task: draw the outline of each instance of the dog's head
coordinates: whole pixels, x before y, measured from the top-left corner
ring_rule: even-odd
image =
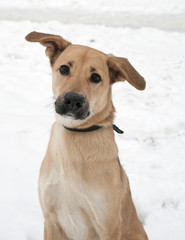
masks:
[[[45,34],[44,33],[32,32],[26,36],[26,40],[33,42],[39,42],[46,47],[46,55],[49,57],[52,68],[53,81],[52,85],[55,102],[56,117],[57,121],[68,127],[87,127],[93,125],[104,125],[112,123],[114,113],[114,109],[111,98],[111,88],[112,84],[118,81],[127,81],[136,88],[143,91],[145,87],[145,80],[133,67],[126,58],[116,57],[112,55],[108,55],[95,49],[89,47],[78,45],[74,45],[57,35]]]

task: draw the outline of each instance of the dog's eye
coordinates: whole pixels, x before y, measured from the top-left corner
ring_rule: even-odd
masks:
[[[70,70],[69,66],[65,65],[62,65],[59,70],[61,71],[59,72],[63,75],[68,75],[70,71]]]
[[[100,75],[96,73],[93,73],[90,78],[91,82],[98,83],[102,80]]]

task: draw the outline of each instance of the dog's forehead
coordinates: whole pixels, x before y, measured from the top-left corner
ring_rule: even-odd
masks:
[[[65,49],[57,59],[55,65],[57,67],[61,66],[60,65],[65,63],[80,64],[92,65],[92,67],[96,67],[98,66],[100,67],[106,65],[107,59],[107,54],[104,53],[96,49],[81,45],[70,45]]]

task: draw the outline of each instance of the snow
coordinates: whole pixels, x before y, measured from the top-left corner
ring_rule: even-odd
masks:
[[[62,4],[60,0],[14,0],[12,3],[12,0],[1,0],[0,6],[10,8],[10,7],[21,8],[44,8],[42,7],[48,8],[59,7],[60,9],[64,8],[67,10],[68,8],[77,10],[84,9],[86,10],[89,9],[89,5],[91,5],[91,10],[96,11],[106,11],[108,10],[120,12],[132,12],[136,13],[141,12],[154,13],[158,12],[159,13],[183,13],[185,9],[185,5],[184,0],[158,0],[152,1],[144,0],[140,1],[136,0],[128,0],[130,1],[122,0],[93,0],[93,5],[90,1],[84,0],[62,0]]]
[[[150,240],[184,240],[185,235],[185,110],[184,78],[185,74],[185,33],[176,31],[167,32],[156,28],[140,28],[136,29],[87,24],[65,24],[58,21],[36,22],[32,19],[25,21],[8,21],[8,15],[6,20],[0,22],[0,126],[0,141],[1,145],[0,152],[1,159],[0,164],[0,187],[1,191],[0,206],[1,217],[0,222],[0,240],[41,240],[43,233],[43,218],[38,199],[37,187],[38,175],[41,162],[46,150],[50,132],[51,125],[54,120],[54,113],[51,86],[51,71],[48,60],[44,53],[44,47],[36,43],[29,43],[24,40],[25,35],[33,30],[57,34],[61,35],[73,43],[84,44],[115,55],[127,57],[133,65],[146,80],[147,84],[146,90],[140,92],[127,83],[118,83],[113,86],[113,100],[117,111],[115,122],[118,127],[124,130],[124,135],[119,135],[115,132],[121,162],[129,177],[133,198],[140,218],[143,223]],[[160,7],[160,14],[168,13],[181,14],[184,10],[184,1],[155,1],[149,2],[145,0],[139,1],[134,0],[126,2],[124,6],[121,0],[108,1],[106,5],[104,0],[100,1],[95,0],[91,10],[94,11],[103,5],[102,11],[129,11],[135,13],[143,11],[156,13]],[[13,1],[5,0],[0,3],[1,8],[29,8],[34,7],[38,9],[44,4],[48,7],[59,6],[61,1]],[[87,1],[68,0],[63,2],[65,7],[69,6],[73,8],[88,8]]]
[[[152,1],[146,0],[128,0],[130,1],[122,0],[93,0],[92,4],[90,0],[16,0],[0,0],[0,20],[9,20],[18,21],[29,20],[38,22],[49,21],[59,21],[65,23],[97,24],[98,25],[102,24],[107,26],[122,27],[139,28],[140,26],[151,27],[171,31],[185,31],[185,0],[156,0]]]

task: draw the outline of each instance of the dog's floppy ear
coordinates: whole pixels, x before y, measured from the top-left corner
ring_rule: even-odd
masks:
[[[144,90],[146,84],[144,79],[134,68],[129,62],[126,58],[116,57],[110,54],[107,60],[107,64],[109,69],[111,82],[114,83],[118,81],[122,81],[126,80],[137,89],[140,90]]]
[[[65,48],[69,45],[70,45],[70,42],[67,41],[60,36],[59,35],[55,35],[43,33],[37,32],[34,32],[36,31],[30,33],[24,38],[28,41],[33,42],[38,42],[46,47],[46,54],[50,59],[51,66],[53,64],[56,59]]]

